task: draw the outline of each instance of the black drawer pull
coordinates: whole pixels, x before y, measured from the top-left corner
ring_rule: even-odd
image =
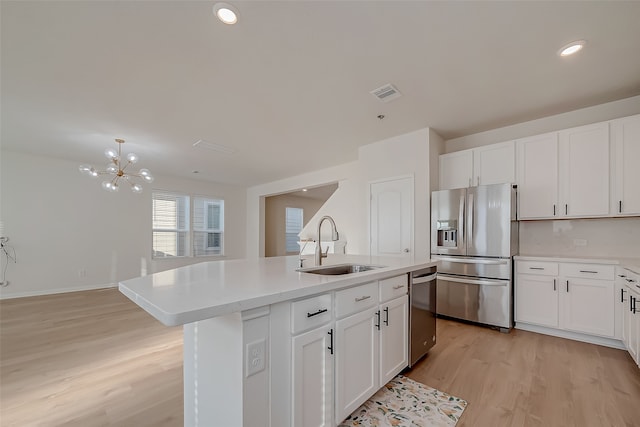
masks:
[[[599,273],[597,271],[587,270],[579,270],[580,273],[588,273],[595,274]]]
[[[534,270],[544,270],[544,268],[542,267],[529,267],[529,269]]]
[[[323,309],[319,309],[317,312],[311,313],[307,313],[307,316],[308,318],[313,317],[320,314],[324,313],[328,311],[328,309],[324,308]]]

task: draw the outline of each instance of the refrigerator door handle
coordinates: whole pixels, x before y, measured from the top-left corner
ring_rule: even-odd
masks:
[[[462,224],[462,232],[458,233],[458,237],[459,241],[457,243],[459,248],[463,248],[464,252],[462,253],[466,253],[466,245],[465,241],[466,225],[464,220],[465,210],[465,204],[466,192],[463,192],[460,197],[459,204],[459,224]]]
[[[499,286],[506,286],[511,282],[508,280],[503,280],[481,279],[467,279],[454,276],[451,276],[439,273],[438,276],[440,278],[447,281],[468,284],[476,285]]]
[[[467,217],[467,226],[468,230],[467,237],[467,246],[468,248],[472,246],[473,239],[474,219],[474,196],[472,192],[468,193]]]
[[[448,257],[438,256],[435,260],[450,262],[457,263],[476,264],[495,265],[505,265],[509,263],[509,259],[482,259],[460,258]]]

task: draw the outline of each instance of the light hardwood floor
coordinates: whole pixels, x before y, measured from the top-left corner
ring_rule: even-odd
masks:
[[[182,389],[182,329],[165,327],[128,300],[115,289],[102,290],[0,301],[0,426],[181,426],[183,414]],[[640,372],[627,354],[623,351],[515,330],[507,335],[485,328],[438,319],[438,343],[420,363],[406,375],[416,380],[467,400],[469,404],[457,427],[544,426],[554,427],[587,426],[640,426]]]

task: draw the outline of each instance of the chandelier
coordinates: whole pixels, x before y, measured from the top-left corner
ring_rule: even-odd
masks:
[[[105,149],[105,155],[110,161],[104,170],[98,170],[89,165],[80,165],[79,169],[81,173],[94,177],[101,175],[106,175],[108,179],[102,182],[102,188],[108,191],[117,192],[122,181],[126,181],[130,185],[131,189],[134,193],[141,193],[143,189],[141,185],[134,180],[139,179],[149,183],[153,182],[153,177],[148,169],[141,169],[135,173],[126,170],[127,168],[136,163],[140,158],[134,153],[127,154],[125,164],[121,156],[121,148],[125,141],[122,139],[114,139],[118,145],[118,150],[111,148]]]

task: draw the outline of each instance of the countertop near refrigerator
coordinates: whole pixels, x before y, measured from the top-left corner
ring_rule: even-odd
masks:
[[[618,258],[614,257],[610,258],[604,257],[577,257],[562,255],[547,255],[543,256],[537,255],[520,255],[514,256],[514,260],[519,261],[541,261],[558,262],[581,263],[603,264],[618,265],[624,268],[627,268],[639,274],[640,274],[640,258]]]
[[[424,259],[420,260],[356,255],[342,255],[334,254],[323,260],[323,265],[350,263],[377,265],[385,267],[353,274],[331,276],[297,272],[299,256],[213,261],[196,264],[124,281],[119,284],[119,290],[134,302],[164,324],[170,326],[181,325],[228,314],[244,311],[281,302],[345,288],[370,281],[386,278],[437,265],[437,260]],[[306,259],[305,267],[311,266],[313,260]]]

